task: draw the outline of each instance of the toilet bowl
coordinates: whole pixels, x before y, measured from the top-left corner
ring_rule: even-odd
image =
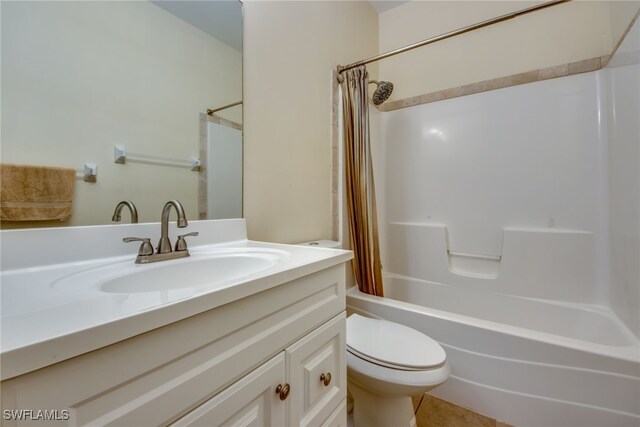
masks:
[[[418,396],[444,382],[451,375],[444,350],[437,342],[420,332],[406,326],[384,320],[367,318],[353,313],[347,320],[347,368],[348,390],[353,400],[353,427],[391,426],[396,427],[415,426],[416,424],[411,396]]]

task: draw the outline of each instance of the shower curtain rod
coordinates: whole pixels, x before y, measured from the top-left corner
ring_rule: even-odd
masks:
[[[243,103],[242,101],[238,101],[238,102],[233,103],[214,109],[207,109],[207,114],[210,115],[214,114],[216,112],[229,108],[239,105],[242,105]]]
[[[337,69],[338,73],[363,65],[393,56],[420,47],[430,44],[452,37],[504,21],[539,10],[567,2],[572,0],[554,0],[510,13],[465,27],[446,33],[388,52],[344,66],[338,65]]]

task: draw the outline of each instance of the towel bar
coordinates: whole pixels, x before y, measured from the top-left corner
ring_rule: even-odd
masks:
[[[127,153],[126,147],[119,145],[114,145],[114,163],[121,164],[126,164],[126,160],[143,163],[167,166],[188,168],[192,171],[199,171],[201,166],[201,160],[192,156],[190,160],[183,160],[167,158],[149,155],[132,153]]]
[[[86,182],[90,182],[95,183],[97,180],[97,165],[94,163],[85,163],[84,168],[76,171],[76,177],[81,178]]]

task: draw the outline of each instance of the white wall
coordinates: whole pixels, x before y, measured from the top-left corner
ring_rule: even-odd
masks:
[[[610,62],[608,67],[602,71],[609,102],[607,106],[608,119],[609,175],[610,252],[611,272],[610,283],[612,308],[633,332],[640,338],[640,136],[640,20],[638,20]]]
[[[424,47],[381,61],[379,66],[380,78],[396,84],[391,100],[399,99],[518,73],[610,54],[612,46],[612,25],[619,29],[624,18],[616,20],[616,25],[610,23],[610,2],[594,1],[572,1]],[[481,21],[531,6],[541,2],[532,1],[412,1],[380,14],[379,51],[385,52]],[[618,16],[626,16],[623,10]]]
[[[163,203],[173,197],[182,201],[190,218],[196,218],[197,173],[184,169],[140,164],[118,165],[113,162],[113,144],[122,144],[131,152],[186,160],[198,153],[199,133],[199,112],[237,100],[242,92],[242,54],[147,1],[121,2],[2,2],[2,161],[79,168],[87,161],[98,164],[98,181],[95,185],[77,181],[73,214],[69,225],[108,223],[116,203],[123,199],[133,200],[138,206],[141,221],[158,221]]]
[[[377,14],[367,1],[245,1],[244,127],[245,157],[244,211],[250,239],[282,242],[298,242],[331,237],[330,174],[332,113],[331,108],[332,72],[338,64],[345,64],[377,54]]]
[[[609,1],[610,13],[610,26],[611,38],[613,45],[616,45],[621,39],[628,28],[633,17],[637,14],[640,9],[640,1],[636,0],[630,0],[626,1]]]

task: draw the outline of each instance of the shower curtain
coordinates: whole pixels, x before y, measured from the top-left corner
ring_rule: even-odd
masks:
[[[383,297],[383,289],[376,212],[375,190],[370,141],[368,103],[368,73],[364,65],[341,73],[339,78],[342,90],[344,143],[347,205],[352,249],[354,253],[353,265],[354,277],[361,292]]]

